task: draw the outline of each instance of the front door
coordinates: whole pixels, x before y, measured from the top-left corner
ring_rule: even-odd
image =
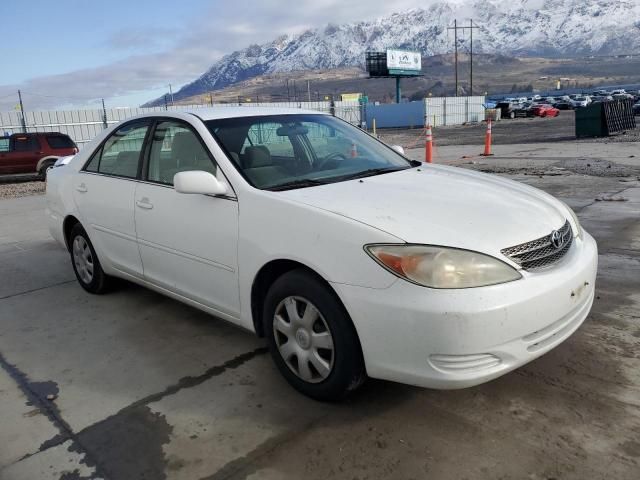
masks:
[[[139,248],[144,270],[144,277],[151,282],[213,309],[225,316],[235,318],[239,317],[239,300],[237,271],[238,203],[233,196],[218,197],[203,195],[179,194],[173,188],[173,176],[180,171],[203,170],[223,178],[215,162],[198,135],[188,124],[177,120],[158,121],[153,133],[147,166],[135,194],[135,221]]]

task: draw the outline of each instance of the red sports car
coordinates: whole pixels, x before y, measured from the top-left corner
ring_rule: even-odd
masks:
[[[558,116],[560,112],[559,109],[547,104],[539,104],[541,105],[536,105],[532,108],[532,112],[534,116],[547,117],[554,117]]]

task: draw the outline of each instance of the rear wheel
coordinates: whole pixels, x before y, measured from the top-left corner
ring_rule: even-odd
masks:
[[[48,160],[44,162],[43,163],[38,171],[38,175],[41,180],[46,180],[47,170],[52,167],[55,163],[56,160]]]
[[[84,228],[78,223],[72,229],[69,238],[70,251],[72,264],[76,277],[81,286],[87,291],[94,294],[100,294],[105,293],[108,289],[112,279],[104,273],[94,248]]]
[[[339,400],[358,387],[365,381],[366,375],[360,346],[355,329],[346,311],[330,288],[315,276],[303,270],[294,270],[277,279],[267,293],[264,306],[265,331],[273,359],[281,373],[292,386],[305,395],[323,401]]]

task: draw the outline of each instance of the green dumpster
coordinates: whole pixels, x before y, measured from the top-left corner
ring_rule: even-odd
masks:
[[[586,107],[575,109],[575,130],[577,138],[586,137],[597,137],[608,136],[608,132],[602,111],[603,103],[594,103]]]

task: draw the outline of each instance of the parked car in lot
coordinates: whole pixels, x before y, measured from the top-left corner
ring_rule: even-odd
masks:
[[[533,116],[532,109],[534,104],[530,102],[520,103],[512,106],[512,111],[515,117],[528,117]]]
[[[580,108],[588,106],[591,102],[592,101],[590,96],[576,96],[571,102],[574,108]]]
[[[633,110],[635,116],[640,115],[640,102],[637,103],[633,105]]]
[[[592,97],[592,103],[605,102],[609,101],[613,101],[614,99],[612,96],[608,95],[604,96],[600,96]]]
[[[508,118],[512,119],[516,117],[516,113],[515,111],[518,107],[519,103],[512,101],[502,101],[497,103],[496,108],[500,110],[501,114],[501,118]]]
[[[296,109],[226,107],[182,112],[157,112],[127,120],[104,131],[68,163],[50,170],[47,186],[47,216],[52,236],[67,248],[78,283],[90,293],[106,293],[113,277],[126,278],[266,337],[275,365],[294,388],[316,399],[337,399],[359,386],[367,376],[434,388],[462,388],[485,382],[521,366],[562,343],[582,324],[592,306],[597,265],[597,245],[568,206],[540,190],[503,178],[442,165],[423,164],[404,158],[399,147],[390,147],[357,128],[331,115]]]
[[[0,174],[9,174],[36,173],[44,180],[47,170],[61,157],[77,153],[78,149],[75,143],[65,134],[54,132],[38,133],[15,134],[8,136],[0,137]]]
[[[571,100],[561,100],[553,104],[553,107],[559,110],[572,110],[574,109],[573,104]]]
[[[559,115],[559,109],[547,104],[539,104],[533,106],[531,110],[534,116],[545,117],[555,117]]]

